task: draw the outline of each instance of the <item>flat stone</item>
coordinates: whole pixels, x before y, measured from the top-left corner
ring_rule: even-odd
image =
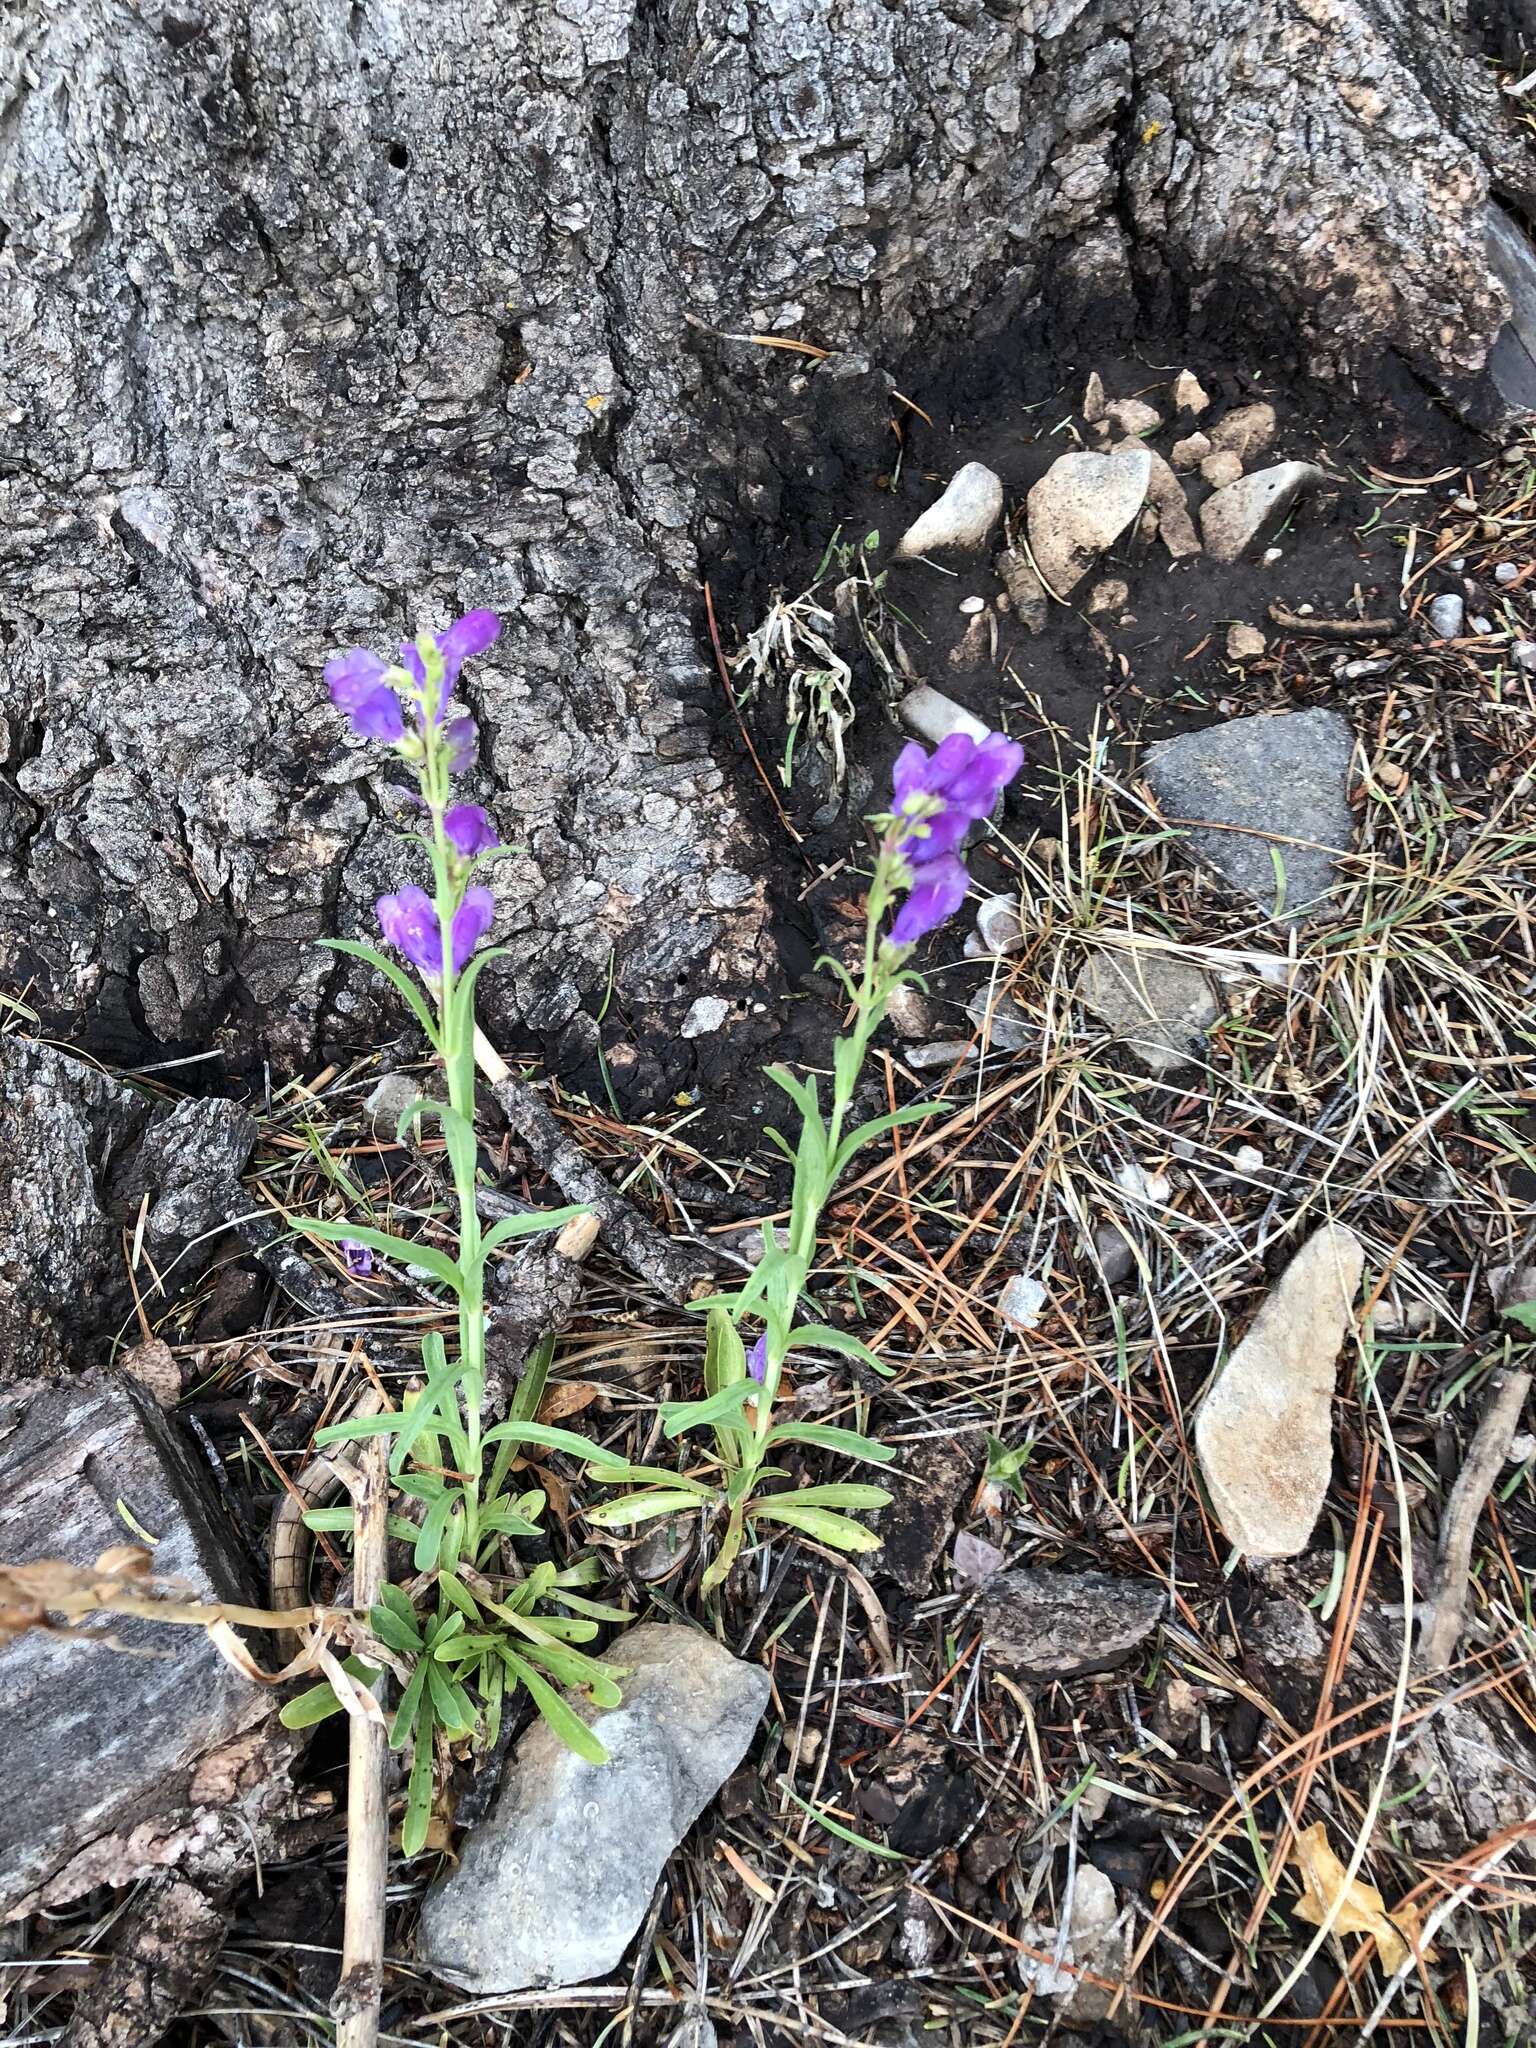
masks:
[[[1085,608],[1086,613],[1091,616],[1120,611],[1129,601],[1129,588],[1122,578],[1106,578],[1095,584],[1090,592]]]
[[[1237,889],[1272,911],[1276,908],[1277,876],[1272,846],[1284,867],[1283,919],[1295,922],[1326,895],[1335,878],[1335,853],[1349,848],[1354,828],[1347,795],[1354,734],[1338,712],[1319,708],[1236,720],[1162,741],[1148,751],[1145,775],[1166,817],[1194,823],[1187,840],[1190,851]]]
[[[1465,602],[1461,595],[1452,592],[1442,594],[1433,599],[1428,608],[1428,616],[1431,628],[1439,639],[1453,640],[1461,637],[1465,621]]]
[[[1170,465],[1160,454],[1148,450],[1151,455],[1151,468],[1148,486],[1150,506],[1157,516],[1158,533],[1171,556],[1176,560],[1201,553],[1201,543],[1190,514],[1184,486]]]
[[[1230,659],[1244,661],[1259,658],[1267,649],[1267,638],[1262,631],[1245,623],[1237,622],[1229,628],[1226,641],[1226,651]]]
[[[716,996],[703,996],[694,1000],[681,1025],[681,1037],[689,1040],[714,1033],[722,1027],[730,1013],[731,1005],[726,999]]]
[[[900,984],[890,992],[886,1005],[886,1017],[896,1034],[906,1040],[925,1040],[930,1037],[933,1027],[932,1007],[924,993],[909,982]]]
[[[951,479],[942,496],[919,517],[901,539],[893,553],[901,560],[949,549],[979,551],[1003,514],[1003,486],[994,472],[978,462],[964,464]]]
[[[1097,559],[1135,521],[1147,496],[1152,466],[1151,452],[1143,447],[1107,453],[1075,452],[1060,456],[1028,493],[1027,516],[1030,547],[1042,578],[1058,596],[1066,598],[1089,571]]]
[[[487,1821],[466,1836],[458,1866],[432,1883],[422,1910],[418,1955],[425,1968],[482,1996],[587,1982],[614,1969],[640,1925],[668,1857],[745,1754],[771,1693],[767,1671],[732,1656],[707,1634],[684,1626],[647,1623],[626,1631],[604,1653],[604,1660],[624,1669],[622,1706],[603,1712],[574,1697],[570,1702],[609,1752],[607,1763],[593,1766],[577,1757],[538,1719],[517,1742]]]
[[[979,742],[987,736],[988,729],[983,722],[950,697],[926,684],[915,686],[901,701],[899,711],[901,720],[911,731],[934,747],[955,732],[962,732]]]
[[[1245,476],[1218,489],[1201,507],[1201,528],[1207,550],[1216,562],[1235,562],[1279,523],[1304,492],[1328,481],[1326,473],[1314,463],[1284,462]]]
[[[1077,998],[1127,1044],[1153,1074],[1164,1074],[1200,1058],[1204,1049],[1204,1035],[1221,1011],[1208,977],[1196,967],[1169,954],[1140,946],[1127,950],[1099,950],[1091,954],[1081,970],[1076,987]]]
[[[1211,402],[1209,396],[1196,376],[1186,368],[1180,372],[1171,389],[1171,400],[1174,411],[1197,416],[1207,410]]]
[[[0,1916],[67,1900],[102,1881],[92,1845],[152,1820],[168,1840],[199,1804],[193,1785],[197,1762],[272,1711],[270,1697],[233,1671],[200,1630],[114,1618],[111,1631],[134,1655],[28,1630],[0,1643],[0,1714],[16,1759],[0,1814]],[[119,1508],[156,1541],[153,1572],[185,1583],[193,1600],[246,1601],[231,1531],[222,1521],[203,1467],[173,1419],[128,1382],[89,1375],[69,1382],[21,1381],[0,1392],[0,1558],[19,1564],[54,1558],[89,1567],[106,1551],[138,1540]]]
[[[1154,407],[1139,399],[1129,398],[1111,402],[1105,408],[1104,416],[1106,423],[1127,439],[1137,439],[1158,430],[1163,423],[1162,416]]]
[[[1171,464],[1176,471],[1186,471],[1194,469],[1213,453],[1209,437],[1204,433],[1198,431],[1173,443],[1170,455]]]
[[[1214,1511],[1228,1541],[1244,1555],[1288,1558],[1305,1548],[1322,1507],[1332,1472],[1332,1404],[1339,1353],[1351,1324],[1366,1257],[1360,1241],[1343,1225],[1327,1225],[1315,1232],[1288,1265],[1202,1403],[1195,1422],[1195,1440],[1201,1471]]]
[[[1123,1663],[1157,1626],[1166,1606],[1163,1592],[1156,1584],[1091,1571],[1078,1573],[1039,1568],[1016,1568],[992,1576],[975,1612],[984,1633],[986,1652],[994,1663],[1033,1681],[1046,1682],[1109,1671]]]
[[[1247,462],[1267,452],[1274,442],[1277,422],[1273,406],[1265,402],[1257,402],[1236,409],[1208,430],[1213,447],[1216,451],[1231,451]]]
[[[988,985],[977,990],[967,1003],[967,1015],[979,1034],[984,1047],[1004,1052],[1021,1050],[1036,1037],[1036,1028],[1013,998],[998,992]]]
[[[999,893],[985,899],[976,913],[976,929],[986,953],[994,957],[1011,955],[1023,949],[1025,937],[1021,920],[1019,896],[1009,893]]]
[[[1047,1291],[1039,1280],[1030,1275],[1016,1274],[1009,1278],[999,1297],[998,1312],[1006,1322],[1020,1329],[1027,1330],[1037,1327],[1048,1300]]]

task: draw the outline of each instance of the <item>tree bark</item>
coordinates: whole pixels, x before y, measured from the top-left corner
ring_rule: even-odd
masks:
[[[700,571],[778,510],[795,474],[882,413],[890,373],[970,350],[1169,328],[1238,335],[1248,361],[1287,337],[1318,372],[1396,350],[1423,376],[1453,388],[1477,373],[1508,309],[1482,246],[1487,196],[1532,209],[1531,159],[1455,0],[754,0],[172,0],[54,0],[0,21],[0,321],[6,442],[0,452],[0,978],[105,1050],[215,1041],[282,1060],[377,1029],[378,986],[312,942],[370,928],[372,897],[401,880],[400,809],[373,754],[347,739],[319,681],[326,654],[354,640],[383,645],[473,604],[500,608],[508,630],[467,684],[483,733],[475,787],[519,852],[495,871],[505,963],[486,980],[492,1036],[534,1033],[565,1057],[593,1046],[609,980],[636,1036],[671,1030],[700,991],[744,992],[769,972],[769,848],[756,837],[697,625]],[[822,367],[710,333],[799,335],[842,353]]]

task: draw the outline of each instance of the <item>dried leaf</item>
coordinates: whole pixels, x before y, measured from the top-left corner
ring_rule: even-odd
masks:
[[[539,1406],[537,1420],[542,1424],[552,1425],[584,1411],[605,1391],[599,1383],[585,1381],[559,1382],[548,1388]]]
[[[145,1388],[159,1406],[173,1408],[181,1399],[182,1385],[181,1369],[169,1345],[160,1337],[150,1337],[125,1350],[119,1358],[120,1370]]]
[[[1379,1890],[1357,1877],[1349,1881],[1346,1870],[1326,1840],[1326,1823],[1318,1821],[1300,1833],[1296,1842],[1296,1858],[1305,1893],[1292,1909],[1296,1917],[1313,1926],[1321,1926],[1338,1905],[1332,1924],[1335,1934],[1366,1934],[1375,1938],[1382,1967],[1392,1975],[1408,1960],[1418,1933],[1417,1917],[1410,1912],[1388,1913]]]

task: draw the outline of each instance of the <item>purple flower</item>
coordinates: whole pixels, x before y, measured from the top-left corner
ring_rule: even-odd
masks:
[[[444,656],[446,678],[450,689],[464,660],[483,651],[495,642],[501,630],[501,622],[496,612],[481,608],[464,615],[438,637],[438,645]]]
[[[444,830],[449,840],[462,857],[473,858],[498,846],[499,838],[483,806],[462,802],[450,808],[444,815]]]
[[[445,729],[444,736],[447,746],[447,762],[451,774],[462,774],[473,764],[476,754],[478,735],[477,727],[473,719],[466,715],[453,719]]]
[[[393,744],[402,738],[405,730],[402,710],[395,692],[386,685],[379,685],[365,696],[350,712],[349,717],[354,730],[363,737]]]
[[[421,888],[411,885],[377,900],[376,911],[385,940],[406,956],[425,977],[434,978],[442,974],[442,933],[434,902]],[[480,886],[467,891],[452,920],[450,953],[454,975],[460,974],[494,919],[494,898],[489,890]]]
[[[766,1330],[758,1339],[747,1356],[746,1362],[747,1370],[752,1379],[760,1383],[765,1383],[768,1359],[768,1339]]]
[[[325,679],[333,702],[340,708],[351,711],[372,691],[386,673],[388,665],[378,656],[363,648],[355,647],[329,661],[325,669]]]
[[[930,756],[916,742],[910,743],[898,757],[893,770],[893,808],[899,816],[908,813],[922,797],[937,800],[939,807],[922,820],[927,831],[909,835],[900,844],[900,852],[913,867],[920,867],[956,852],[971,824],[990,814],[1003,788],[1018,772],[1024,760],[1022,747],[993,732],[978,742],[967,733],[951,733]]]
[[[339,1243],[343,1253],[347,1271],[352,1277],[363,1278],[371,1275],[374,1264],[374,1255],[370,1249],[354,1240],[343,1238]]]
[[[967,870],[956,855],[947,853],[918,867],[914,885],[894,920],[890,933],[890,943],[895,946],[908,946],[923,938],[956,913],[964,901],[969,882]]]
[[[475,949],[490,927],[494,917],[495,903],[491,891],[483,887],[474,887],[467,891],[452,921],[451,944],[453,970],[455,974],[461,973]]]
[[[441,972],[442,958],[441,932],[435,904],[422,888],[410,885],[393,894],[377,899],[376,912],[384,938],[425,975],[434,976]]]

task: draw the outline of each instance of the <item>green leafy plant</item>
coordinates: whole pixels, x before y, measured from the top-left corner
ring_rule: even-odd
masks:
[[[787,1241],[773,1240],[744,1286],[709,1302],[702,1399],[663,1406],[663,1429],[670,1439],[708,1428],[713,1439],[712,1475],[706,1480],[650,1467],[591,1467],[593,1478],[632,1489],[587,1511],[596,1527],[625,1528],[672,1513],[724,1511],[724,1535],[702,1581],[706,1591],[719,1584],[732,1567],[749,1530],[789,1529],[845,1552],[869,1551],[879,1539],[850,1513],[885,1506],[891,1497],[883,1487],[851,1481],[792,1488],[778,1457],[799,1445],[811,1445],[861,1464],[885,1465],[893,1453],[858,1431],[778,1417],[776,1404],[785,1363],[797,1353],[842,1355],[885,1375],[889,1370],[858,1337],[804,1314],[822,1214],[839,1179],[862,1148],[890,1130],[931,1114],[939,1105],[911,1105],[848,1128],[855,1094],[871,1040],[897,987],[916,978],[908,964],[915,944],[959,909],[970,881],[957,852],[971,826],[986,816],[1022,762],[1022,749],[993,733],[980,742],[956,733],[930,756],[913,743],[897,759],[891,811],[872,821],[881,835],[867,898],[862,970],[857,980],[837,962],[824,963],[840,978],[852,1010],[851,1027],[834,1045],[831,1100],[824,1114],[817,1080],[774,1067],[766,1071],[800,1114],[797,1143],[770,1128],[766,1134],[794,1168]],[[763,1326],[749,1350],[741,1326],[749,1319]],[[905,899],[884,936],[883,922],[904,893]]]
[[[473,758],[474,726],[450,701],[461,663],[495,639],[500,621],[485,611],[470,614],[438,637],[424,632],[395,665],[356,648],[326,669],[331,694],[363,736],[384,741],[415,771],[434,890],[409,887],[378,901],[384,938],[416,969],[418,980],[370,944],[333,938],[326,944],[377,969],[406,1001],[442,1065],[448,1100],[418,1098],[404,1110],[399,1129],[431,1118],[442,1130],[456,1204],[454,1253],[355,1222],[290,1218],[298,1232],[342,1244],[353,1261],[391,1260],[426,1277],[456,1309],[456,1343],[432,1331],[422,1341],[423,1384],[394,1412],[354,1418],[317,1432],[322,1447],[382,1436],[390,1439],[391,1536],[411,1546],[414,1575],[406,1586],[388,1586],[370,1613],[371,1629],[394,1658],[403,1689],[390,1726],[393,1746],[413,1745],[402,1847],[415,1854],[426,1841],[436,1762],[452,1742],[494,1743],[508,1699],[520,1686],[560,1739],[593,1763],[605,1760],[602,1748],[559,1690],[580,1687],[600,1706],[618,1703],[617,1672],[582,1652],[604,1622],[629,1618],[588,1598],[595,1560],[560,1571],[547,1562],[523,1573],[510,1544],[537,1534],[544,1494],[516,1489],[513,1468],[522,1449],[561,1449],[590,1461],[600,1456],[586,1440],[535,1420],[548,1362],[547,1350],[525,1373],[507,1420],[485,1427],[486,1270],[494,1256],[522,1235],[552,1229],[584,1212],[578,1206],[511,1216],[483,1229],[476,1204],[478,1147],[473,1127],[476,979],[498,951],[480,949],[495,903],[478,878],[501,849],[484,810],[453,799],[452,780]],[[304,1726],[340,1708],[329,1684],[290,1701],[283,1719]],[[351,1531],[355,1510],[341,1506],[314,1510],[304,1518],[314,1531]]]

